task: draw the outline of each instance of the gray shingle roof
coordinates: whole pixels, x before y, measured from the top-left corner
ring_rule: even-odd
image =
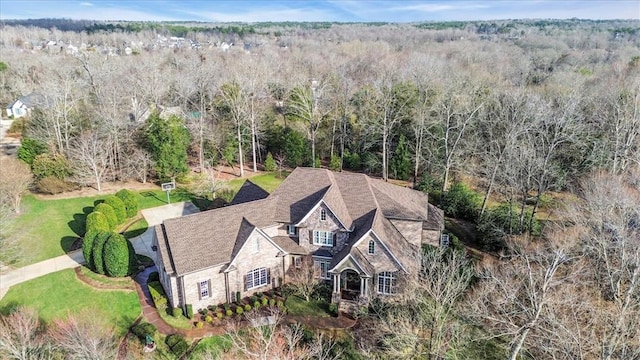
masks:
[[[266,192],[253,183],[247,180],[229,206],[179,218],[167,220],[157,228],[159,248],[163,263],[168,272],[183,274],[220,264],[228,263],[242,246],[253,229],[281,223],[297,223],[322,199],[347,227],[355,229],[350,236],[349,245],[333,258],[335,264],[352,251],[351,246],[371,228],[383,239],[393,254],[402,262],[411,260],[407,248],[411,246],[388,218],[423,220],[429,226],[441,227],[441,211],[427,202],[427,196],[423,193],[373,179],[363,174],[347,173],[335,173],[325,169],[296,168],[272,194],[265,198]],[[305,250],[296,243],[296,239],[284,235],[271,239],[280,247],[288,253],[305,254]]]
[[[234,205],[263,199],[267,198],[270,194],[268,192],[249,180],[246,180],[241,187],[238,192],[234,197],[230,204],[230,205]]]

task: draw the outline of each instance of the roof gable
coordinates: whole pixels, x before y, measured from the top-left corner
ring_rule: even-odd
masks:
[[[230,204],[231,205],[235,205],[239,204],[267,198],[269,195],[269,193],[253,182],[248,178],[242,185],[238,192],[234,197]]]

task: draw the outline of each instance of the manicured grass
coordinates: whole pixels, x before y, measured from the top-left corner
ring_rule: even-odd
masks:
[[[203,359],[207,353],[211,354],[215,356],[225,352],[229,351],[231,347],[231,341],[227,335],[222,335],[218,336],[214,336],[202,339],[194,349],[190,355],[190,359]]]
[[[73,243],[79,239],[84,234],[86,217],[97,203],[108,195],[50,200],[41,200],[32,195],[24,196],[22,203],[22,214],[16,219],[16,226],[21,232],[23,248],[28,250],[16,265],[18,267],[24,266],[62,255],[71,250]],[[160,206],[167,204],[166,193],[160,190],[150,190],[138,193],[139,209],[145,209]],[[273,191],[283,180],[287,173],[283,172],[283,178],[279,178],[277,172],[255,176],[252,180],[269,192]],[[198,197],[180,188],[170,192],[171,203],[190,201],[200,207],[207,208],[208,202]],[[129,226],[125,232],[125,237],[132,238],[139,235],[145,231],[148,226],[144,218]],[[245,179],[229,181],[229,186],[235,191],[240,188]]]
[[[141,313],[141,309],[138,298],[137,293],[133,291],[103,291],[96,290],[78,280],[72,268],[44,276],[13,286],[0,302],[0,313],[6,314],[13,308],[17,306],[26,306],[37,310],[41,319],[46,322],[56,319],[66,318],[70,314],[76,314],[82,311],[89,311],[97,316],[103,317],[108,323],[114,325],[119,335],[123,335],[127,332],[128,328]]]
[[[40,200],[32,195],[28,195],[23,198],[21,215],[16,219],[16,227],[22,234],[23,248],[27,250],[22,260],[16,266],[23,266],[61,255],[70,250],[71,246],[84,232],[86,215],[92,211],[96,201],[103,199],[107,196],[73,198],[69,199],[49,200]]]
[[[282,178],[280,178],[278,172],[273,172],[251,177],[250,180],[265,190],[270,193],[274,191],[284,180],[284,178],[290,173],[282,171]],[[228,182],[228,187],[235,192],[237,192],[246,179],[233,179]]]
[[[316,301],[312,299],[308,302],[301,298],[297,296],[289,296],[285,302],[285,306],[289,315],[298,316],[309,316],[326,317],[330,317],[331,315],[329,311],[329,304],[325,301]]]
[[[142,218],[141,218],[135,222],[128,227],[123,233],[123,234],[127,239],[131,239],[138,236],[142,234],[147,230],[148,226],[146,219]]]

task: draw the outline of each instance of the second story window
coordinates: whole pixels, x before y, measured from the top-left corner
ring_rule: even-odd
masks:
[[[313,233],[313,244],[315,245],[328,246],[333,246],[333,239],[334,235],[333,232],[327,231],[322,231],[314,230]]]
[[[320,214],[320,221],[326,221],[327,217],[327,214],[325,209],[321,209]]]
[[[368,253],[370,254],[374,254],[375,252],[375,242],[372,240],[370,240],[368,246]]]
[[[296,229],[297,228],[293,225],[287,225],[287,234],[292,236],[297,234]]]

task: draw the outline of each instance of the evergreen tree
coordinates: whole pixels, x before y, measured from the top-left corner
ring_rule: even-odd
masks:
[[[408,180],[412,171],[410,153],[406,139],[404,135],[400,135],[400,138],[394,154],[391,160],[391,165],[390,163],[391,170],[395,178],[401,180]]]
[[[187,150],[190,143],[189,133],[184,123],[184,120],[177,116],[173,115],[164,121],[156,111],[148,118],[144,133],[144,145],[151,154],[154,161],[155,168],[161,180],[172,180],[188,172],[187,159]]]

